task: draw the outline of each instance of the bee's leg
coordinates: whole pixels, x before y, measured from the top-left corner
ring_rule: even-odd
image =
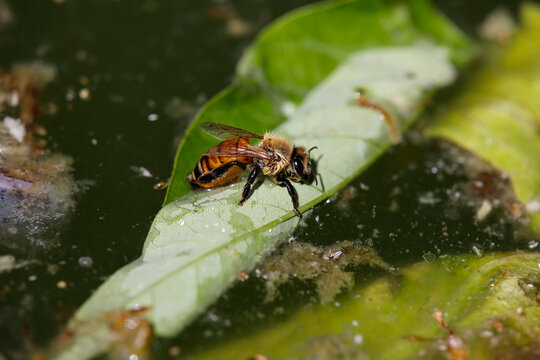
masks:
[[[259,170],[259,166],[254,166],[249,175],[243,189],[242,193],[242,197],[238,204],[239,205],[241,206],[245,202],[249,195],[251,188],[251,186],[255,180],[257,176]]]
[[[291,198],[295,212],[300,218],[301,214],[298,208],[298,201],[296,192],[293,186],[288,179],[280,179],[285,185]]]

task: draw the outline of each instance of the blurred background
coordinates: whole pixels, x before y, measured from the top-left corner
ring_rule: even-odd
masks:
[[[169,177],[177,144],[192,117],[203,103],[232,81],[235,65],[244,50],[264,26],[287,11],[312,2],[305,0],[233,0],[196,1],[122,0],[101,1],[45,0],[0,0],[0,68],[6,71],[21,63],[37,63],[49,66],[57,72],[55,78],[39,96],[43,111],[37,120],[41,127],[40,137],[46,140],[45,148],[72,158],[75,204],[66,216],[53,224],[41,224],[47,231],[36,231],[30,236],[20,232],[5,242],[0,240],[0,256],[11,255],[21,267],[0,272],[0,356],[10,358],[30,347],[46,345],[82,302],[115,270],[139,256],[148,229],[163,200],[164,193],[153,189],[154,184]],[[437,0],[435,4],[469,35],[476,36],[478,26],[493,9],[502,6],[515,14],[519,4],[517,0],[493,1]],[[409,147],[409,154],[420,163],[428,163],[419,150]],[[382,165],[378,172],[387,171],[390,165]],[[366,184],[375,173],[362,180]],[[387,163],[399,160],[392,157]]]

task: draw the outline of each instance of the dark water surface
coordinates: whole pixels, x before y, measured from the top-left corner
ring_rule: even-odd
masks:
[[[46,129],[49,148],[73,157],[74,179],[92,184],[76,195],[77,206],[68,223],[58,228],[55,234],[16,249],[0,246],[0,255],[11,254],[18,258],[39,261],[23,268],[0,274],[0,291],[6,284],[11,291],[0,298],[0,353],[9,358],[23,350],[25,344],[46,345],[82,302],[114,271],[139,256],[148,229],[163,200],[164,193],[153,190],[152,185],[169,177],[177,143],[192,116],[203,102],[230,83],[236,62],[245,48],[263,26],[285,12],[311,2],[306,0],[212,1],[29,1],[6,1],[14,17],[12,25],[0,27],[0,67],[8,69],[15,63],[39,60],[57,67],[57,79],[43,92],[42,103],[54,103],[58,111],[39,120]],[[344,207],[339,197],[315,210],[306,227],[295,234],[297,240],[325,244],[332,241],[357,240],[374,247],[384,260],[397,266],[419,260],[427,254],[470,252],[473,245],[482,251],[526,248],[512,224],[497,217],[488,220],[494,231],[487,236],[474,220],[474,209],[452,198],[460,184],[470,181],[452,158],[445,157],[446,146],[432,142],[414,143],[409,141],[385,156],[350,187],[355,199]],[[183,349],[200,349],[220,338],[242,334],[246,327],[258,324],[249,313],[262,306],[259,298],[246,303],[249,315],[242,315],[238,304],[251,287],[259,286],[256,280],[234,287],[211,311],[238,320],[231,324],[214,326],[210,337],[208,321],[203,316],[175,341]],[[519,1],[440,1],[440,8],[468,32],[473,32],[488,11],[503,3],[515,10]],[[452,229],[437,250],[429,240],[441,238],[441,225]],[[156,343],[157,352],[165,354],[171,342]],[[376,241],[378,237],[395,239],[389,244]],[[497,240],[502,237],[512,240],[502,244]],[[412,245],[410,239],[427,238]],[[442,175],[432,172],[441,168]]]

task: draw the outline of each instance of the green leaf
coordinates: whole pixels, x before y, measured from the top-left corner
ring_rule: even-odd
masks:
[[[522,10],[523,25],[508,48],[498,48],[487,51],[484,59],[456,92],[443,114],[437,117],[427,130],[429,135],[448,139],[488,160],[497,168],[509,174],[517,196],[520,201],[531,209],[532,227],[536,232],[540,232],[540,213],[537,208],[540,204],[540,122],[540,87],[540,48],[537,43],[540,36],[540,6],[527,3]]]
[[[187,357],[191,360],[202,359],[247,359],[256,354],[262,354],[273,359],[334,359],[338,358],[401,359],[417,358],[419,353],[424,352],[427,359],[440,358],[437,341],[417,342],[404,340],[404,336],[413,335],[429,338],[443,337],[449,334],[433,319],[433,313],[437,310],[447,314],[445,321],[465,343],[469,350],[471,359],[515,358],[517,344],[524,349],[521,358],[532,358],[540,335],[540,306],[536,297],[540,288],[539,254],[510,253],[479,257],[473,256],[454,256],[429,263],[424,262],[411,265],[396,274],[381,278],[366,286],[358,287],[345,297],[339,299],[339,306],[332,304],[305,307],[278,324],[265,327],[256,332],[250,331],[221,346]],[[492,324],[495,319],[503,325],[505,330],[499,333]],[[355,353],[359,357],[344,357]]]
[[[292,110],[313,87],[317,85],[351,54],[362,49],[391,45],[402,45],[423,42],[432,42],[447,46],[454,62],[460,66],[471,58],[470,42],[425,0],[389,1],[363,0],[359,1],[335,1],[308,6],[283,16],[265,29],[239,62],[236,77],[236,84],[216,96],[203,107],[188,129],[178,149],[172,174],[164,204],[169,203],[192,190],[185,178],[193,169],[200,156],[215,144],[215,139],[201,133],[197,126],[203,122],[218,122],[260,133],[275,128],[289,116]]]

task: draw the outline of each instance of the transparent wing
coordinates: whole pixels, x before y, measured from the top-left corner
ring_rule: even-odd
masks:
[[[217,139],[224,140],[237,137],[248,138],[254,138],[261,139],[264,137],[261,135],[244,130],[226,125],[209,122],[204,123],[200,124],[200,128],[209,134],[217,138]]]
[[[260,148],[253,146],[249,144],[243,144],[237,147],[215,147],[211,149],[206,153],[201,155],[211,156],[232,157],[248,157],[260,159],[272,162],[274,161],[272,154]]]

